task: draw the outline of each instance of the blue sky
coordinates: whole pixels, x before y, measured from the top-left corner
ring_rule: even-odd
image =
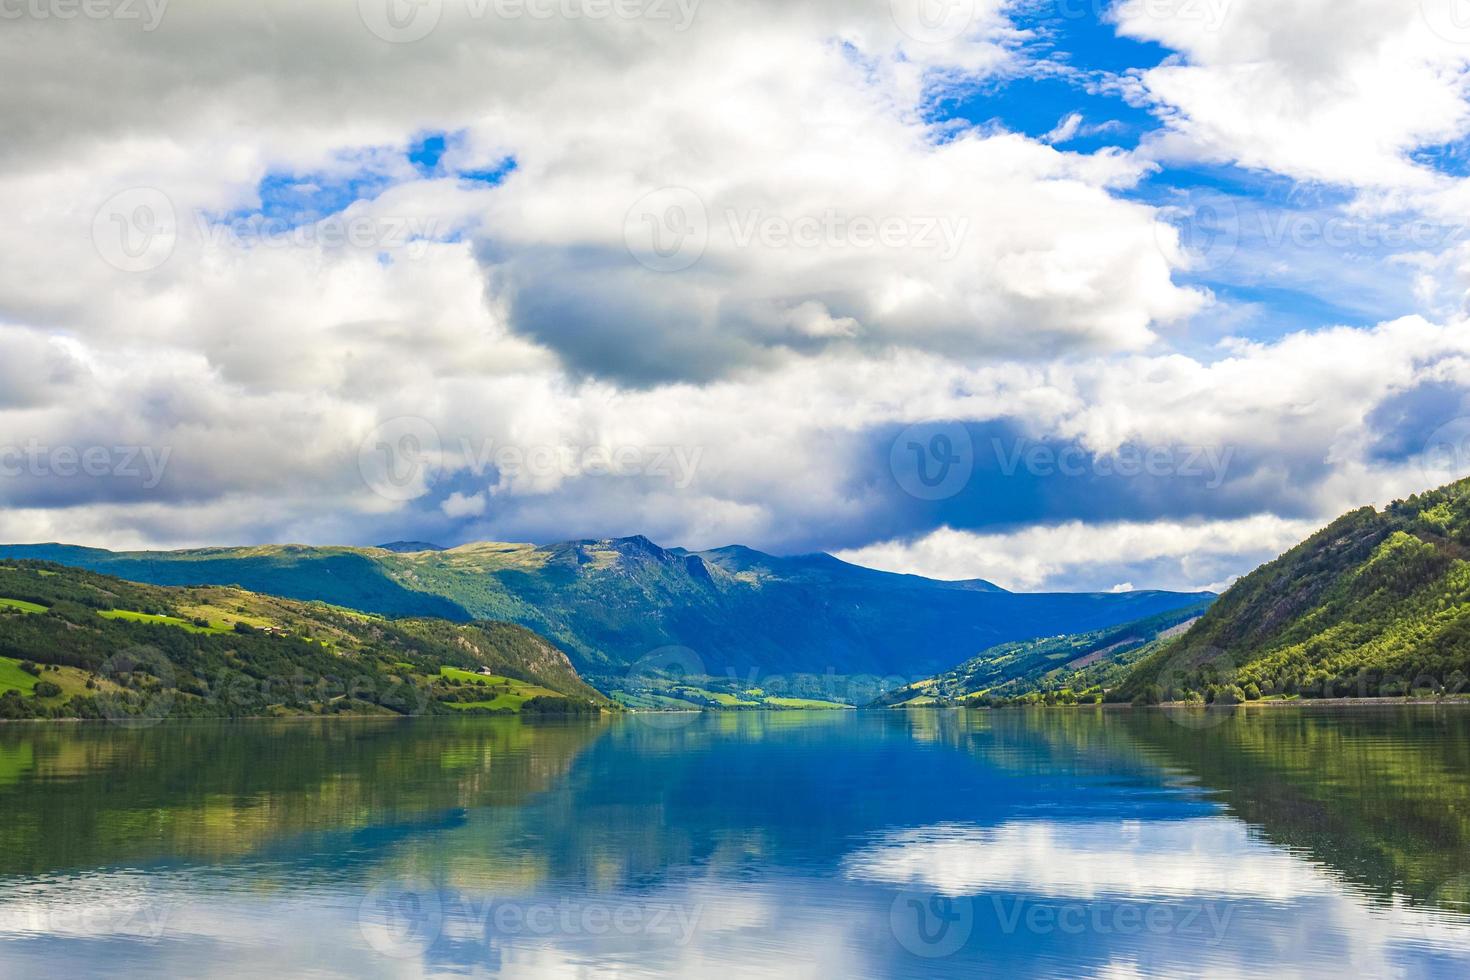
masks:
[[[225,0],[143,31],[21,19],[0,43],[0,55],[20,65],[80,67],[22,72],[6,108],[0,246],[0,539],[148,548],[280,541],[363,544],[395,539],[551,541],[642,533],[673,547],[742,543],[783,554],[823,550],[878,567],[1034,589],[1218,588],[1350,507],[1382,503],[1470,471],[1470,347],[1465,338],[1469,38],[1437,0],[1409,6],[1387,0],[1163,0],[1123,3],[873,0],[636,5],[615,18],[572,4],[545,18],[432,2],[385,19],[375,0],[342,10]]]

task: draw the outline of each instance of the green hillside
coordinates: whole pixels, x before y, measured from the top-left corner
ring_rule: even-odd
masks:
[[[1015,704],[1069,704],[1098,701],[1126,677],[1132,666],[1185,630],[1210,607],[1207,601],[1108,629],[996,645],[948,672],[885,694],[873,706],[892,707],[915,707],[940,704],[990,705]]]
[[[563,652],[525,628],[501,622],[454,623],[432,619],[387,619],[327,605],[286,600],[225,587],[171,588],[137,584],[82,570],[25,561],[0,564],[0,718],[215,717],[342,713],[414,715],[474,711],[558,713],[594,712],[612,704],[583,682]]]
[[[606,691],[621,688],[630,668],[652,652],[675,646],[691,649],[707,675],[757,687],[773,676],[929,676],[998,643],[1105,628],[1199,602],[1203,596],[1148,591],[1124,594],[1011,594],[985,581],[945,582],[852,566],[826,554],[781,559],[738,546],[697,553],[659,547],[643,537],[550,545],[476,544],[445,550],[409,545],[363,549],[284,546],[167,552],[117,553],[57,545],[2,546],[0,558],[46,560],[158,585],[231,585],[261,593],[323,602],[390,616],[428,616],[461,621],[492,619],[518,623],[552,640],[567,652],[584,677]]]
[[[1470,692],[1470,483],[1470,479],[1393,504],[1380,512],[1368,507],[1350,513],[1235,584],[1175,646],[1147,657],[1112,697],[1142,701],[1258,698],[1390,697]]]

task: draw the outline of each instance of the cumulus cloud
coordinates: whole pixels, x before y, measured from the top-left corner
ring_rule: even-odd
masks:
[[[942,528],[912,542],[898,541],[876,544],[839,555],[850,562],[893,571],[949,580],[984,578],[1013,591],[1131,590],[1132,581],[1103,590],[1100,583],[1125,575],[1139,577],[1153,588],[1224,590],[1244,562],[1266,562],[1318,529],[1313,521],[1291,521],[1267,515],[1239,520],[1187,524],[1164,522],[1089,525],[1074,521],[1062,525],[1032,527],[1006,534],[982,534]]]
[[[308,342],[297,317],[356,324],[352,310],[303,308],[289,290],[248,288],[292,263],[337,274],[342,251],[307,248],[288,257],[216,247],[202,219],[257,208],[260,182],[273,173],[319,178],[367,167],[395,189],[357,207],[361,217],[434,219],[430,238],[465,235],[474,242],[485,299],[509,330],[553,350],[573,371],[636,383],[715,376],[733,367],[836,343],[915,346],[961,353],[1139,348],[1153,341],[1156,327],[1196,310],[1200,296],[1171,282],[1168,232],[1161,248],[1154,214],[1112,195],[1145,171],[1121,153],[1067,154],[1019,137],[938,131],[924,121],[925,96],[945,79],[985,77],[1013,62],[1012,31],[996,6],[981,4],[966,33],[940,44],[905,36],[888,3],[700,5],[686,31],[657,21],[479,17],[450,4],[436,30],[413,44],[387,44],[359,22],[352,5],[234,4],[171,11],[155,32],[21,21],[5,40],[18,65],[46,65],[65,48],[83,68],[62,80],[41,69],[17,71],[7,145],[12,165],[0,198],[22,221],[10,226],[15,281],[0,307],[26,322],[63,320],[95,334],[192,329],[238,333]],[[86,234],[99,208],[139,187],[158,191],[179,220],[178,242],[167,264],[131,279],[96,261]],[[688,190],[687,216],[700,241],[698,263],[675,277],[632,262],[628,240],[667,218],[669,188]],[[382,153],[436,127],[458,133],[448,156],[460,173],[515,162],[495,189],[415,175]],[[220,130],[219,105],[250,130]],[[212,357],[230,357],[225,337],[206,339]],[[410,94],[426,87],[445,96],[430,107]],[[247,296],[233,324],[218,323]]]
[[[1023,71],[1028,41],[999,2],[940,28],[908,21],[887,2],[697,4],[692,20],[484,17],[453,3],[424,37],[394,44],[357,3],[271,3],[171,6],[154,31],[121,22],[17,20],[0,40],[11,74],[0,160],[0,433],[0,466],[0,537],[129,546],[278,541],[553,539],[639,533],[692,548],[743,542],[780,551],[840,549],[865,561],[1026,587],[1215,586],[1338,510],[1426,484],[1418,448],[1465,403],[1470,377],[1461,321],[1410,318],[1202,348],[1184,326],[1215,299],[1177,280],[1192,259],[1176,231],[1133,192],[1175,148],[1329,180],[1331,163],[1305,139],[1251,144],[1192,100],[1225,65],[1258,60],[1300,98],[1316,83],[1407,56],[1352,27],[1331,57],[1259,40],[1264,9],[1248,3],[1213,35],[1120,13],[1119,30],[1181,51],[1134,91],[1166,115],[1163,141],[1142,151],[1066,152],[1066,139],[1105,123],[1068,113],[1047,140],[936,118],[942,97]],[[943,498],[916,492],[894,468],[894,441],[913,424],[959,424],[971,446],[974,477]],[[1403,119],[1372,116],[1333,145],[1373,130],[1375,187],[1418,186],[1413,145],[1458,131],[1457,109],[1438,96]],[[1214,452],[1218,473],[1120,473],[1107,459],[1155,449]],[[1457,64],[1441,47],[1401,95],[1455,84]],[[1081,478],[1011,462],[1033,445],[1083,462]],[[1262,102],[1263,133],[1295,127],[1297,101]],[[90,451],[103,476],[67,475],[70,453]],[[1413,41],[1419,30],[1379,10],[1370,21]],[[404,481],[384,493],[379,451]],[[1358,97],[1322,82],[1348,115]]]
[[[1470,128],[1470,113],[1464,99],[1470,37],[1455,29],[1450,0],[1397,4],[1380,0],[1295,0],[1289,5],[1265,0],[1214,2],[1173,1],[1162,3],[1121,3],[1112,8],[1117,28],[1124,36],[1157,42],[1179,54],[1137,75],[1142,97],[1163,112],[1167,128],[1153,143],[1157,153],[1236,163],[1301,179],[1375,189],[1427,190],[1437,182],[1433,170],[1412,158],[1412,150],[1457,140]]]

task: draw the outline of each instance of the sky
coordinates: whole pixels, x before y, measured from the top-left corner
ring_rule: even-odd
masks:
[[[275,543],[555,541],[643,534],[664,545],[702,549],[738,543],[784,555],[823,551],[872,567],[1035,590],[1219,589],[1351,508],[1388,502],[1470,473],[1470,240],[1470,11],[1454,0],[221,0],[0,0],[0,541],[148,548]]]

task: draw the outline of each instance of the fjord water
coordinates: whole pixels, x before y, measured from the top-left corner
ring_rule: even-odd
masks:
[[[533,724],[513,719],[166,724],[144,729],[16,724],[0,729],[0,976],[410,977],[419,975],[765,977],[1465,976],[1470,973],[1470,711],[1388,707],[1351,710],[1286,709],[1179,715],[1156,711],[814,712],[672,715]]]

